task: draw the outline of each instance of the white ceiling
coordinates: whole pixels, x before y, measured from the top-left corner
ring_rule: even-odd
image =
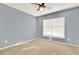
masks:
[[[53,12],[51,13],[58,11],[70,8],[73,8],[79,6],[79,3],[46,3],[46,7],[47,6],[50,8],[46,8],[46,9],[42,11],[37,11],[36,8],[37,10],[37,6],[33,4],[29,3],[4,3],[7,5],[11,7],[15,8],[19,10],[27,13],[34,16],[39,16],[47,14]]]

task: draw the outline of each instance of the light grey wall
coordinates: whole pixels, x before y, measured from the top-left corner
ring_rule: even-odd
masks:
[[[41,16],[37,18],[34,17],[30,15],[23,12],[17,10],[13,8],[11,8],[5,5],[1,4],[0,5],[0,48],[3,47],[10,45],[15,43],[24,41],[30,39],[37,37],[40,38],[46,38],[44,37],[43,37],[42,32],[43,34],[43,20],[48,19],[54,18],[56,17],[65,16],[65,26],[66,30],[65,28],[66,34],[65,32],[66,36],[66,39],[64,41],[68,43],[77,44],[79,44],[79,8],[72,9],[58,12],[52,13],[47,15]],[[70,38],[70,41],[67,41],[68,37]],[[5,43],[5,40],[9,41],[7,42],[9,43]],[[59,41],[58,39],[57,41]]]
[[[37,37],[41,38],[45,38],[43,36],[43,20],[48,19],[54,18],[57,17],[61,17],[65,16],[65,35],[66,39],[64,41],[68,43],[75,44],[79,44],[79,7],[76,7],[76,8],[65,10],[58,12],[53,13],[46,15],[45,15],[38,17],[37,24]],[[66,40],[69,38],[70,38],[70,41]],[[58,40],[59,42],[59,39]]]
[[[10,45],[15,43],[24,41],[29,39],[37,37],[36,36],[36,18],[30,15],[23,12],[17,10],[13,8],[7,6],[3,4],[0,4],[0,48],[3,47]],[[7,42],[9,43],[5,43],[5,40],[9,41]]]

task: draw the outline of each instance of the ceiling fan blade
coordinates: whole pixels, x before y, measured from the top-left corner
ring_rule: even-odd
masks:
[[[38,3],[33,3],[31,4],[40,5],[39,3]]]
[[[35,8],[37,8],[37,12],[38,11],[42,10],[43,7],[46,11],[46,9],[50,9],[52,8],[48,7],[46,3],[31,3],[38,6]]]

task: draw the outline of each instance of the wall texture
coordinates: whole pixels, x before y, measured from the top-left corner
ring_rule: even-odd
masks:
[[[65,42],[73,44],[79,44],[79,7],[77,7],[72,9],[66,10],[65,10],[58,12],[53,13],[46,15],[45,15],[38,17],[37,24],[37,37],[41,38],[45,38],[43,36],[43,20],[48,19],[54,18],[57,17],[63,17],[64,15],[65,19],[65,35],[66,39],[63,41]],[[58,39],[58,40],[56,39],[57,41],[61,41]],[[68,40],[69,37],[70,40]]]
[[[3,47],[13,44],[19,42],[23,41],[33,38],[37,37],[36,36],[36,18],[30,15],[23,12],[19,11],[15,9],[2,4],[0,4],[0,48]],[[5,43],[5,40],[9,41],[7,42],[9,43]]]

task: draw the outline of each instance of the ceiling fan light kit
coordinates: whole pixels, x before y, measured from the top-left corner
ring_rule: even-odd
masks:
[[[44,9],[44,7],[38,7],[37,11],[43,11]]]
[[[45,6],[45,3],[33,3],[36,4],[38,6],[37,9],[37,11],[43,11],[45,8],[46,7],[48,6]]]

